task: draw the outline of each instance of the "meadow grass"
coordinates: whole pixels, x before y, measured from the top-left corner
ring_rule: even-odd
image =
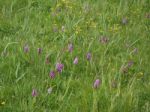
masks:
[[[0,84],[0,112],[150,112],[150,38],[150,0],[0,0]],[[56,66],[60,62],[63,66],[59,72]],[[91,57],[87,60],[86,53],[90,53]],[[69,53],[68,49],[68,45],[73,45]],[[77,58],[76,62],[74,64],[74,58]],[[101,82],[95,82],[96,79]]]

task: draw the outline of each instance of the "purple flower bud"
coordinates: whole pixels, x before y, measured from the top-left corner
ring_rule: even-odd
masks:
[[[98,88],[100,86],[101,82],[99,79],[96,79],[93,86],[95,87],[93,88]]]
[[[29,52],[29,46],[26,44],[24,47],[24,52],[27,53]]]
[[[74,64],[78,64],[78,58],[76,57],[73,62]]]
[[[91,60],[91,53],[87,53],[87,57],[86,55],[87,60]]]
[[[37,96],[37,90],[33,89],[32,92],[32,96],[35,97]]]
[[[129,61],[128,64],[129,69],[134,63],[133,61]]]
[[[71,42],[68,46],[68,51],[71,52],[73,51],[73,44]]]
[[[52,90],[51,86],[50,88],[48,88],[47,92],[49,93],[47,94],[51,94]]]
[[[37,49],[39,55],[40,54],[42,53],[42,49],[40,48]]]
[[[108,43],[109,39],[107,37],[103,36],[100,38],[100,42],[103,44],[104,44]]]
[[[47,55],[45,63],[48,64],[50,63],[49,58]]]
[[[55,76],[55,72],[53,71],[52,70],[49,74],[50,78],[52,78],[52,80]]]
[[[64,65],[60,63],[57,63],[56,66],[57,71],[60,73],[61,73],[64,67]]]

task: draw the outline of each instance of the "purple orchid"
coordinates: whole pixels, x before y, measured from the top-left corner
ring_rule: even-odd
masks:
[[[96,79],[93,86],[95,87],[93,88],[98,88],[99,87],[101,83],[100,79]]]
[[[91,60],[91,53],[87,53],[86,58],[88,59],[86,60]]]
[[[34,89],[32,91],[32,96],[35,97],[37,96],[37,91],[38,90]]]
[[[61,73],[64,67],[65,66],[61,63],[57,63],[56,66],[57,71],[60,73]]]
[[[24,47],[24,52],[27,53],[29,52],[29,45],[27,43]]]
[[[74,64],[78,64],[78,58],[76,56],[73,62]]]
[[[71,42],[68,46],[68,51],[71,52],[73,51],[73,44]]]
[[[52,78],[52,80],[55,76],[55,72],[53,71],[52,70],[49,74],[50,78]]]

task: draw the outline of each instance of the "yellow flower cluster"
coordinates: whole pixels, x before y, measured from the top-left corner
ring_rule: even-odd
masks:
[[[145,75],[144,74],[143,72],[139,72],[138,74],[137,72],[137,78],[141,78]]]
[[[0,104],[1,106],[5,105],[6,102],[4,101],[3,100]]]
[[[88,19],[90,20],[85,23],[90,27],[95,28],[97,27],[97,23],[93,21],[92,17],[91,19]]]
[[[73,3],[69,0],[61,0],[61,2],[66,8],[73,9]]]
[[[111,27],[110,27],[109,31],[112,32],[116,32],[120,31],[121,27],[119,24],[115,24]]]
[[[97,27],[97,23],[95,22],[91,22],[91,27],[96,28]]]
[[[80,26],[76,26],[75,29],[75,34],[79,34],[82,30],[81,30]]]

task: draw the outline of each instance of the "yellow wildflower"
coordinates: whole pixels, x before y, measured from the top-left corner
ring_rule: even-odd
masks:
[[[5,101],[3,101],[2,103],[1,101],[1,105],[5,105]]]
[[[91,24],[91,28],[92,27],[96,28],[97,24],[98,23],[92,22]]]
[[[143,77],[144,73],[143,72],[139,72],[137,75],[138,79],[139,78]]]

